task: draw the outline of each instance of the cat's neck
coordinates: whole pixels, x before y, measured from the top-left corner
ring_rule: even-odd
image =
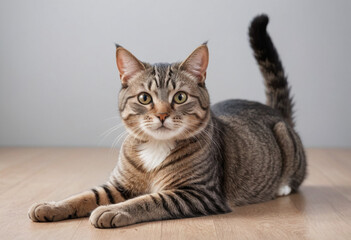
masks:
[[[157,140],[153,139],[143,143],[140,143],[137,147],[138,152],[139,150],[139,156],[146,170],[151,171],[159,166],[167,157],[175,147],[176,145],[176,141],[174,140]]]

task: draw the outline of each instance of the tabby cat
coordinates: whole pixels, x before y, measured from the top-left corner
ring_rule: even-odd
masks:
[[[256,59],[265,80],[267,100],[267,105],[245,100],[229,100],[210,106],[209,94],[205,86],[206,71],[209,59],[207,44],[200,45],[184,62],[169,64],[149,64],[140,61],[124,48],[117,45],[116,56],[122,87],[119,94],[119,111],[129,135],[125,140],[121,148],[117,164],[107,183],[61,201],[36,204],[29,209],[29,216],[32,221],[39,222],[59,221],[65,219],[90,216],[90,221],[96,228],[114,228],[147,221],[192,217],[230,212],[234,206],[263,202],[285,195],[297,190],[305,177],[306,163],[303,146],[294,128],[292,109],[293,105],[284,71],[276,50],[266,30],[269,18],[265,15],[260,15],[253,20],[249,29],[250,42]]]

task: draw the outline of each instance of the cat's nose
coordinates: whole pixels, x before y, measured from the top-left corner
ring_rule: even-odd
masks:
[[[158,113],[157,112],[156,117],[158,117],[163,124],[164,122],[169,115],[170,114],[166,113],[162,112],[164,113]]]

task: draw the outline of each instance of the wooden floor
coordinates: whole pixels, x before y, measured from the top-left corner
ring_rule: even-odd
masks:
[[[232,213],[214,216],[177,220],[173,220],[144,223],[117,229],[97,229],[91,226],[87,218],[70,220],[53,223],[34,223],[29,220],[27,212],[31,204],[35,202],[58,200],[105,182],[116,161],[116,154],[107,149],[67,148],[0,148],[0,239],[106,239],[220,239],[351,239],[351,149],[311,149],[307,151],[309,167],[309,174],[299,193],[277,199],[269,202],[236,208]]]

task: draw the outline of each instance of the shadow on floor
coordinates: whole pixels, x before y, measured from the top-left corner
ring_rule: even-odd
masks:
[[[284,197],[280,197],[276,199],[262,203],[242,206],[234,208],[233,212],[223,215],[218,216],[225,216],[225,218],[245,218],[268,217],[274,215],[289,216],[289,214],[304,214],[306,213],[314,215],[327,215],[334,211],[351,217],[351,205],[350,201],[351,191],[351,186],[302,186],[298,192]]]

